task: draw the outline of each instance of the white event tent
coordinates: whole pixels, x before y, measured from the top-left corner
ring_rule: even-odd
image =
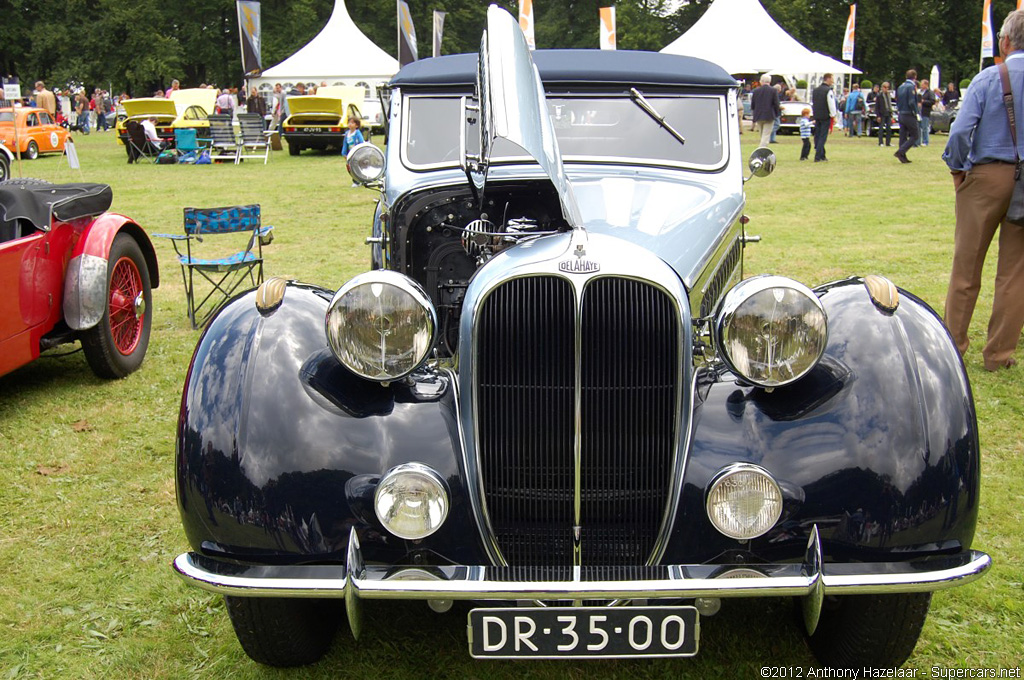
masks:
[[[809,50],[791,36],[773,20],[758,0],[715,0],[698,21],[685,33],[660,51],[665,53],[698,57],[717,63],[731,74],[775,73],[784,75],[822,73],[845,74],[858,74],[862,72],[849,65],[822,54]]]
[[[308,43],[290,57],[276,65],[263,71],[261,75],[249,79],[249,87],[256,87],[264,91],[273,89],[274,84],[280,83],[285,89],[298,82],[318,86],[325,81],[329,86],[338,85],[359,86],[365,88],[367,101],[376,101],[376,89],[378,85],[385,83],[400,69],[398,61],[372,42],[354,23],[349,14],[344,0],[335,0],[335,5],[330,18],[322,30]]]

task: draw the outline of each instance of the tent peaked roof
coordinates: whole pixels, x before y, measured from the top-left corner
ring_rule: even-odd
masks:
[[[667,53],[694,56],[718,63],[731,74],[758,73],[772,71],[782,73],[813,73],[827,71],[835,73],[860,73],[855,69],[829,57],[812,52],[791,36],[773,20],[758,0],[715,0],[702,16],[688,31],[660,51]]]
[[[372,42],[354,23],[349,14],[344,0],[336,0],[332,15],[320,33],[290,57],[276,65],[263,71],[262,78],[275,78],[298,77],[314,79],[335,77],[342,75],[350,76],[389,77],[399,70],[398,61]]]

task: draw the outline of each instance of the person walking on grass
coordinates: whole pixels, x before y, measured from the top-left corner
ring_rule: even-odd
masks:
[[[771,77],[766,74],[760,78],[761,85],[753,91],[751,96],[752,120],[756,130],[760,135],[759,147],[765,147],[769,145],[776,117],[782,115],[777,91],[771,84]]]
[[[911,147],[916,145],[919,139],[919,120],[920,112],[916,79],[917,75],[916,70],[911,69],[906,72],[906,80],[899,87],[896,94],[898,117],[900,128],[899,132],[900,144],[894,155],[900,162],[906,164],[911,162],[907,157],[907,152]]]
[[[982,353],[985,369],[991,372],[1016,365],[1014,354],[1024,325],[1024,225],[1007,222],[1006,216],[1016,179],[1018,156],[1024,157],[1020,144],[1024,139],[1024,86],[1024,9],[1008,13],[998,36],[999,49],[1004,58],[1003,64],[988,67],[974,78],[961,103],[960,111],[952,125],[943,157],[951,171],[955,193],[955,227],[953,259],[945,307],[944,320],[961,354],[966,353],[969,345],[968,330],[981,286],[982,270],[988,249],[998,227],[999,244],[992,312]],[[1011,134],[1009,111],[1004,105],[1002,67],[1011,86],[1016,135]]]
[[[832,124],[837,115],[837,106],[833,88],[834,79],[832,73],[828,73],[823,76],[822,83],[812,92],[812,104],[815,129],[814,134],[815,162],[827,162],[825,147]]]

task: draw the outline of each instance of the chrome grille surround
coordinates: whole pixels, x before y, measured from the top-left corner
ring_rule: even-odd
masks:
[[[574,465],[573,516],[565,531],[573,533],[563,540],[563,559],[568,559],[564,541],[571,541],[571,563],[564,566],[596,566],[601,556],[592,561],[584,555],[580,540],[586,541],[587,529],[586,517],[581,519],[581,408],[582,394],[580,358],[583,299],[585,290],[597,279],[616,279],[645,285],[667,296],[675,324],[677,374],[673,386],[675,407],[669,467],[669,480],[658,529],[649,554],[637,564],[656,564],[662,554],[675,517],[690,436],[692,399],[692,329],[686,291],[677,274],[666,264],[647,250],[615,238],[577,230],[572,233],[543,238],[506,251],[487,264],[471,283],[465,299],[460,330],[460,408],[466,472],[481,534],[493,565],[508,565],[509,561],[499,545],[489,514],[481,461],[481,432],[478,384],[480,367],[477,350],[479,339],[478,319],[485,302],[495,290],[512,280],[533,277],[565,282],[572,289],[574,318],[574,401],[572,430],[565,435],[572,438]],[[582,253],[588,260],[600,262],[600,271],[583,274],[566,273],[559,270],[559,263]]]

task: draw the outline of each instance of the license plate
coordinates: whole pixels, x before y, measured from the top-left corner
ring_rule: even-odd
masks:
[[[321,133],[325,131],[325,129],[321,127],[305,127],[300,130],[307,133]]]
[[[475,658],[528,658],[541,659],[693,656],[697,653],[699,637],[699,617],[695,607],[558,607],[514,608],[472,609],[469,614],[468,632],[470,653]]]

